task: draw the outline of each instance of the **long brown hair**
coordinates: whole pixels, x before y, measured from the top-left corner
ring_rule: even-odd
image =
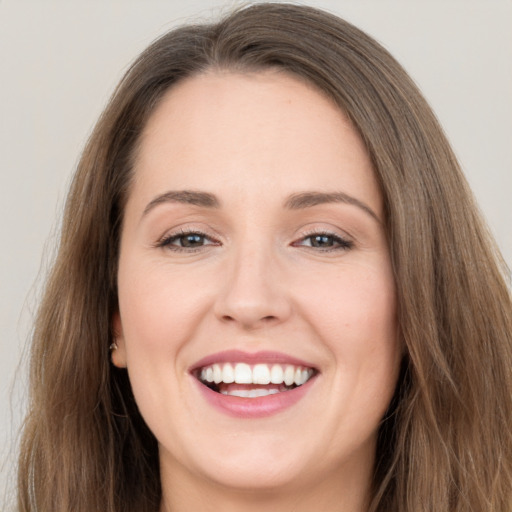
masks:
[[[109,346],[112,342],[111,319],[117,307],[116,281],[120,226],[132,176],[132,164],[142,128],[166,90],[182,79],[216,68],[244,72],[276,67],[307,81],[332,98],[352,121],[365,143],[384,197],[387,230],[396,284],[400,333],[405,347],[402,370],[396,393],[380,429],[370,511],[375,512],[504,512],[512,508],[512,307],[505,266],[482,221],[455,158],[432,111],[400,65],[375,41],[342,19],[310,7],[281,4],[259,4],[236,11],[217,23],[186,26],[169,32],[150,46],[129,69],[97,124],[80,161],[66,205],[59,251],[41,304],[34,331],[31,360],[31,402],[24,429],[19,466],[19,511],[157,511],[161,496],[157,444],[137,410],[125,371],[114,368],[109,362]]]

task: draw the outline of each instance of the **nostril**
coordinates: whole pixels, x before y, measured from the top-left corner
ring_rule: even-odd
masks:
[[[268,315],[261,318],[260,321],[265,322],[275,321],[277,318],[277,317],[272,315]],[[224,315],[220,318],[222,318],[222,320],[231,322],[237,320],[232,316],[228,315]]]

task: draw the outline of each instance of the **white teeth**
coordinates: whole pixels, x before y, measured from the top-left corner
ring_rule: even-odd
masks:
[[[282,367],[279,365],[273,365],[271,370],[270,373],[270,382],[274,384],[282,384],[284,380],[283,374],[284,374]]]
[[[284,382],[287,386],[291,386],[294,382],[295,372],[295,368],[292,366],[288,366],[285,368],[284,375]]]
[[[221,368],[218,364],[214,364],[213,367],[213,381],[217,384],[221,382],[223,380],[222,377],[223,372]]]
[[[252,384],[253,380],[251,367],[247,364],[243,363],[236,363],[234,373],[235,378],[235,382],[239,384]]]
[[[287,386],[295,385],[300,386],[307,382],[313,374],[314,370],[310,368],[305,368],[300,366],[275,364],[269,365],[261,363],[251,366],[245,363],[228,363],[220,364],[216,363],[210,366],[203,367],[198,376],[203,382],[219,384],[221,383],[230,384],[230,383],[268,385],[269,384],[284,384]]]
[[[235,376],[233,368],[231,364],[227,363],[223,365],[222,381],[225,383],[230,384],[228,383],[233,383],[235,380]]]
[[[252,382],[255,384],[261,384],[265,385],[270,383],[270,370],[266,364],[258,364],[254,366],[252,373]]]

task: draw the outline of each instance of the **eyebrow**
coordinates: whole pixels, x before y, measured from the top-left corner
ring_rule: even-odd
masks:
[[[290,195],[286,200],[284,204],[285,208],[291,210],[300,210],[310,208],[319,205],[331,203],[344,203],[358,207],[369,215],[380,224],[381,221],[375,212],[367,205],[358,199],[343,192],[334,192],[330,193],[322,192],[309,191]],[[143,216],[147,215],[150,211],[160,204],[169,203],[176,203],[187,204],[207,208],[220,208],[220,201],[216,196],[207,192],[187,190],[169,191],[157,196],[149,202],[143,212]]]
[[[143,216],[147,215],[149,212],[157,206],[164,203],[179,203],[208,208],[220,208],[220,203],[215,195],[205,192],[186,190],[182,190],[180,191],[169,191],[157,196],[152,200],[148,204],[144,209]]]
[[[343,192],[335,192],[331,193],[319,192],[305,192],[291,195],[285,202],[285,206],[287,209],[296,210],[304,209],[327,203],[344,203],[358,207],[369,215],[380,224],[381,221],[375,212],[370,207],[360,200]]]

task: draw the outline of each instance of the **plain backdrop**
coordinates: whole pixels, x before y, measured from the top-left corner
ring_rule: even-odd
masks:
[[[241,3],[216,0],[0,0],[0,429],[0,504],[3,489],[14,476],[13,452],[22,415],[27,378],[26,362],[17,368],[23,355],[46,271],[55,249],[61,212],[69,180],[86,139],[115,85],[136,55],[159,35],[178,24],[215,17]],[[309,0],[309,4],[327,9],[349,20],[379,40],[405,67],[416,81],[433,107],[444,127],[509,266],[512,258],[512,0]]]

